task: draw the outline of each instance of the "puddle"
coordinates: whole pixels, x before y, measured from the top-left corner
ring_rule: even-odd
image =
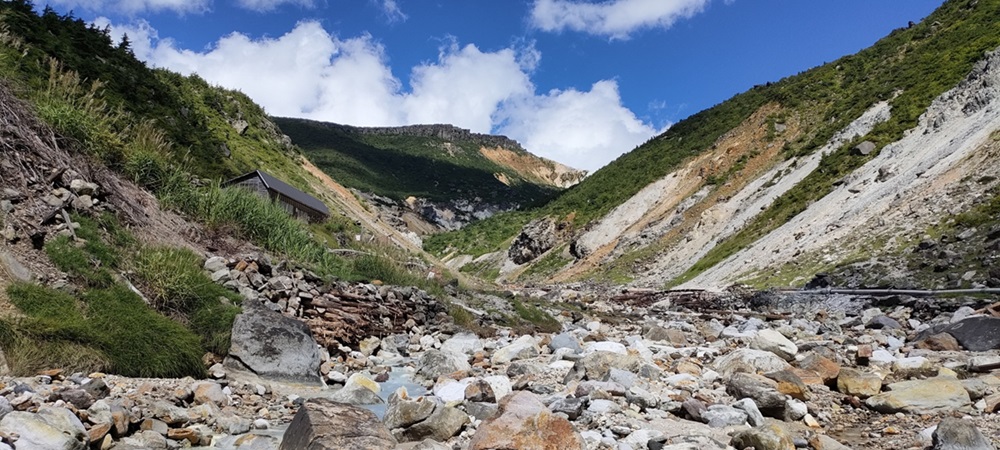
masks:
[[[392,367],[392,370],[387,381],[380,383],[381,389],[379,395],[383,400],[387,402],[389,397],[400,387],[405,387],[410,397],[417,397],[427,394],[427,389],[421,385],[414,382],[410,371],[400,367]],[[375,405],[361,405],[361,407],[369,410],[376,414],[379,419],[382,419],[388,406],[384,403]]]

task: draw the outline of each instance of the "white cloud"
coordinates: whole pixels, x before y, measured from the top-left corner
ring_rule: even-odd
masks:
[[[272,115],[299,117],[363,126],[389,126],[422,123],[449,123],[481,133],[500,132],[518,140],[533,153],[576,167],[594,170],[649,138],[657,131],[622,105],[616,81],[599,81],[588,91],[566,90],[537,95],[530,76],[542,57],[531,42],[494,51],[484,51],[472,44],[460,46],[453,38],[440,48],[438,58],[413,67],[407,87],[392,73],[384,47],[368,34],[344,40],[327,33],[317,21],[300,22],[289,32],[277,38],[252,39],[237,32],[223,37],[203,52],[179,48],[172,39],[160,39],[155,29],[140,21],[128,26],[113,26],[104,18],[94,21],[99,27],[110,26],[114,40],[128,32],[135,55],[153,65],[188,74],[197,73],[209,82],[245,92]]]
[[[484,53],[475,46],[470,44],[462,48],[454,42],[442,48],[437,63],[425,63],[414,68],[411,75],[411,92],[403,98],[407,123],[449,123],[478,132],[489,133],[495,123],[493,116],[502,103],[516,97],[531,95],[534,89],[530,80],[519,64],[517,55],[513,49],[504,49],[490,53]]]
[[[45,1],[37,0],[36,4],[48,3],[61,6],[67,9],[78,9],[95,12],[115,12],[127,15],[134,15],[145,12],[152,12],[171,11],[182,14],[189,13],[201,13],[207,11],[210,7],[213,0],[49,0]]]
[[[389,23],[405,22],[408,18],[408,17],[400,8],[396,0],[372,0],[382,11]]]
[[[531,22],[533,26],[544,31],[555,32],[569,30],[609,37],[613,39],[626,39],[635,31],[647,28],[670,28],[678,19],[689,18],[702,11],[710,0],[614,0],[598,2],[574,0],[535,0],[531,13]]]
[[[647,140],[658,131],[637,118],[634,113],[622,105],[616,81],[604,80],[594,84],[589,91],[583,92],[571,89],[563,91],[555,90],[545,95],[532,97],[510,106],[505,112],[507,121],[501,128],[501,132],[517,140],[533,152],[574,167],[593,171]]]

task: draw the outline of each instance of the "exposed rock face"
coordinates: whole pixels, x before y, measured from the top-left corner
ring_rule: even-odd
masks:
[[[300,321],[259,306],[248,306],[253,302],[247,301],[244,307],[244,312],[237,316],[233,325],[230,352],[226,359],[226,367],[236,370],[248,370],[261,377],[284,381],[322,385],[319,374],[319,368],[321,361],[318,346],[311,333],[309,327]]]
[[[392,450],[398,444],[386,427],[377,418],[373,412],[353,406],[338,403],[325,399],[315,398],[305,402],[290,424],[279,450],[333,450],[346,449],[369,450]]]
[[[473,437],[469,445],[469,450],[501,450],[510,449],[533,450],[565,450],[586,448],[583,440],[566,419],[554,415],[545,406],[536,395],[526,391],[518,391],[502,400],[500,404],[500,416],[483,423]]]
[[[532,261],[553,247],[557,241],[555,221],[549,218],[542,218],[533,221],[524,226],[521,232],[513,241],[508,251],[508,256],[514,263],[519,265]]]

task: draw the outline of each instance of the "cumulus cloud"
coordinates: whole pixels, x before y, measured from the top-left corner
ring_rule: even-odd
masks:
[[[575,90],[553,90],[547,94],[528,98],[514,104],[504,111],[506,122],[499,130],[505,134],[518,140],[528,149],[551,159],[582,169],[595,170],[647,140],[658,131],[637,118],[634,113],[622,105],[616,80],[604,80],[594,84],[589,91],[583,92]]]
[[[618,39],[626,39],[635,31],[647,28],[669,28],[679,19],[689,18],[702,11],[710,0],[614,0],[598,2],[575,0],[535,0],[531,10],[530,22],[533,26],[544,31],[555,32],[569,30]]]
[[[152,12],[171,11],[183,14],[188,13],[199,13],[207,11],[211,5],[211,0],[48,0],[44,2],[38,0],[37,4],[47,3],[64,7],[68,9],[78,9],[95,12],[115,12],[127,15],[133,15],[144,12]]]
[[[396,0],[372,0],[381,10],[389,23],[394,23],[406,21],[408,17],[400,8]]]
[[[94,22],[101,27],[109,26],[116,41],[127,32],[136,56],[152,65],[188,74],[196,73],[211,83],[243,91],[273,115],[299,117],[363,126],[388,126],[423,123],[448,123],[482,133],[502,132],[517,140],[534,153],[579,168],[594,170],[652,136],[657,131],[623,106],[616,81],[598,81],[586,92],[570,89],[538,94],[530,76],[542,57],[530,41],[494,51],[485,51],[472,44],[460,45],[453,37],[440,47],[437,59],[412,67],[407,87],[392,73],[385,48],[369,34],[345,39],[331,35],[316,21],[303,21],[281,37],[254,39],[240,33],[227,34],[202,52],[178,47],[172,39],[162,38],[145,21],[119,27],[102,18]]]

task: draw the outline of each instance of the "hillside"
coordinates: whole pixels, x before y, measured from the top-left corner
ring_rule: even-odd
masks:
[[[917,243],[965,233],[966,229],[949,219],[958,213],[979,217],[974,234],[992,227],[995,220],[980,210],[995,208],[995,130],[992,51],[1000,45],[1000,33],[993,24],[1000,11],[998,1],[948,1],[922,22],[895,31],[868,49],[773,83],[763,84],[687,119],[595,173],[546,206],[529,212],[503,215],[458,232],[431,237],[424,247],[469,272],[508,281],[600,280],[651,286],[677,285],[714,287],[745,281],[760,286],[802,285],[819,272],[835,272],[860,261],[894,257],[893,263],[874,263],[883,270],[848,270],[852,284],[891,285],[902,279],[928,287],[943,285],[980,285],[991,282],[979,252],[963,254],[950,243],[955,271],[976,273],[959,282],[947,279],[949,270],[924,270],[936,275],[916,279],[907,267],[934,266],[912,251]],[[531,262],[516,264],[511,255],[523,255],[525,245],[536,247]],[[544,223],[556,224],[556,233],[521,233],[523,227],[553,230]]]
[[[577,183],[584,177],[584,173],[531,154],[514,141],[505,137],[479,134],[448,125],[424,125],[373,128],[355,127],[300,119],[274,118],[276,122],[317,166],[344,185],[360,192],[386,216],[395,218],[398,229],[423,234],[456,229],[499,212],[542,205],[556,196],[561,190]]]
[[[232,283],[224,288],[201,269],[206,258],[253,258],[271,270],[297,271],[298,276],[330,283],[377,282],[439,291],[454,279],[405,235],[379,219],[350,192],[314,167],[254,102],[239,92],[212,86],[200,78],[149,68],[135,58],[127,42],[113,43],[107,31],[46,9],[38,15],[28,1],[0,1],[0,122],[2,126],[0,224],[0,373],[29,374],[55,366],[88,372],[105,371],[134,376],[201,376],[207,368],[201,358],[207,352],[220,359],[229,352],[229,332],[244,296]],[[241,189],[223,188],[224,180],[260,168],[330,205],[331,217],[316,224],[295,220],[276,204]]]

